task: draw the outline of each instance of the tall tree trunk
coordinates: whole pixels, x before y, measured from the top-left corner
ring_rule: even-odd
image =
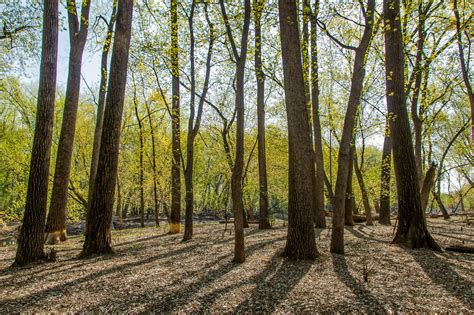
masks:
[[[349,168],[348,172],[346,189],[344,207],[344,224],[347,226],[354,226],[354,221],[353,216],[355,200],[353,192],[353,171],[354,165],[352,158],[349,162]],[[354,152],[354,144],[351,144],[350,154],[353,156]],[[352,201],[354,198],[354,204]]]
[[[265,136],[265,103],[264,99],[265,87],[265,77],[263,72],[262,57],[262,45],[261,22],[261,18],[264,8],[265,0],[254,0],[253,8],[255,28],[255,73],[257,81],[257,121],[258,143],[258,160],[259,182],[259,229],[268,229],[272,227],[269,221],[269,209],[267,172],[266,161]]]
[[[231,43],[233,55],[236,62],[236,93],[235,97],[236,119],[236,150],[234,166],[232,170],[231,190],[232,204],[234,216],[235,243],[234,254],[234,261],[240,263],[245,261],[245,250],[243,226],[244,220],[244,214],[242,188],[242,178],[244,162],[244,119],[245,115],[244,92],[244,79],[248,40],[251,9],[251,5],[250,0],[244,0],[244,16],[242,34],[240,46],[240,54],[239,54],[233,37],[231,28],[224,5],[224,0],[219,0],[221,9],[224,19],[228,38]]]
[[[382,152],[381,170],[380,185],[380,202],[379,219],[379,223],[383,225],[390,225],[390,191],[391,169],[391,157],[392,143],[390,133],[390,128],[389,123],[390,119],[391,118],[387,117],[384,135],[384,140]]]
[[[90,206],[90,201],[92,196],[97,169],[100,147],[100,143],[103,126],[103,120],[107,88],[108,70],[108,57],[113,37],[117,6],[117,0],[114,0],[112,6],[112,12],[107,25],[107,32],[105,40],[103,44],[101,60],[101,72],[97,110],[92,153],[89,181],[88,198],[88,209]]]
[[[117,201],[115,215],[120,223],[122,223],[121,211],[122,209],[122,192],[120,178],[117,173]]]
[[[69,26],[70,46],[68,75],[62,123],[56,158],[56,162],[52,192],[50,206],[45,229],[47,235],[46,244],[54,244],[67,240],[66,229],[66,212],[68,197],[68,189],[70,174],[70,170],[73,148],[80,89],[82,57],[87,38],[89,22],[90,0],[84,0],[81,7],[81,15],[79,19],[75,0],[67,1],[67,6]]]
[[[355,150],[354,155],[354,168],[355,172],[359,185],[361,191],[362,199],[366,216],[366,225],[373,225],[372,212],[372,211],[369,200],[367,189],[365,185],[361,168],[360,169],[358,159],[357,153]]]
[[[436,165],[431,163],[430,167],[426,173],[420,193],[421,207],[424,214],[425,212],[428,204],[430,193],[432,190],[434,185],[436,172]]]
[[[388,115],[396,119],[390,119],[390,124],[397,189],[398,197],[398,224],[396,234],[393,242],[412,248],[418,248],[422,247],[440,250],[439,246],[431,236],[428,231],[421,206],[420,193],[418,181],[416,164],[406,105],[406,99],[404,85],[404,64],[403,47],[400,17],[400,0],[384,0],[385,45],[386,71],[386,88]]]
[[[158,228],[160,224],[160,218],[158,198],[158,186],[157,181],[158,173],[157,175],[156,154],[156,150],[155,131],[155,127],[153,123],[152,114],[149,104],[146,101],[145,103],[150,130],[151,141],[152,147],[152,160],[153,182],[153,196],[154,206],[155,224]]]
[[[279,13],[280,35],[284,76],[285,98],[288,123],[289,158],[288,191],[288,234],[284,255],[292,259],[316,259],[317,251],[313,221],[313,186],[315,173],[313,153],[309,125],[309,118],[305,90],[297,18],[297,10],[295,1],[287,0],[279,0]]]
[[[334,253],[344,254],[344,218],[345,198],[348,180],[350,163],[353,159],[353,155],[351,155],[351,144],[353,137],[355,122],[362,92],[363,84],[365,73],[366,56],[369,48],[373,30],[374,20],[375,0],[368,0],[366,9],[364,10],[365,14],[365,25],[363,34],[359,45],[355,50],[355,57],[348,105],[344,121],[343,133],[341,138],[338,159],[338,168],[335,193],[333,223],[330,251]]]
[[[132,22],[133,0],[119,0],[115,33],[113,46],[110,75],[104,116],[104,120],[96,179],[94,186],[95,187],[87,215],[85,240],[80,257],[86,257],[96,254],[112,253],[111,234],[111,219],[114,202],[114,198],[117,175],[121,125],[127,78],[127,72]]]
[[[42,45],[39,85],[37,104],[35,131],[32,148],[25,209],[21,231],[19,237],[14,266],[22,266],[40,260],[44,258],[44,232],[48,194],[49,172],[52,138],[56,85],[58,42],[58,0],[44,1]]]
[[[171,26],[171,44],[172,88],[172,107],[171,111],[172,127],[172,155],[171,178],[171,211],[169,227],[169,234],[176,234],[180,232],[181,216],[181,174],[180,163],[181,159],[180,134],[180,98],[179,67],[179,51],[178,28],[178,7],[177,0],[171,0],[170,18]]]
[[[466,63],[462,43],[462,34],[460,17],[458,9],[458,5],[457,0],[453,0],[453,10],[456,22],[457,41],[459,53],[459,61],[460,61],[463,80],[464,81],[467,92],[471,110],[471,139],[473,145],[474,143],[474,95],[473,91],[472,86],[469,79],[469,74],[468,63]]]
[[[194,141],[199,131],[203,110],[204,103],[208,92],[210,76],[212,51],[215,38],[213,24],[209,18],[207,4],[205,4],[205,12],[206,18],[209,28],[209,43],[206,64],[206,71],[203,89],[198,106],[197,113],[195,115],[195,93],[196,89],[195,74],[195,48],[194,25],[194,16],[195,4],[193,1],[191,8],[191,13],[188,20],[191,37],[190,52],[191,76],[190,114],[188,122],[188,129],[186,153],[185,184],[186,189],[185,198],[185,229],[183,241],[191,240],[193,233],[193,218],[194,196],[194,187],[193,183],[194,167]]]
[[[133,79],[133,99],[135,115],[138,124],[139,132],[138,134],[139,138],[139,178],[140,200],[140,223],[141,227],[145,227],[145,215],[144,192],[144,136],[143,129],[142,120],[139,115],[138,108],[138,102],[137,98],[136,83]]]
[[[319,100],[319,90],[318,59],[317,36],[317,21],[319,10],[319,0],[315,0],[315,6],[314,11],[311,15],[311,88],[312,98],[311,96],[312,108],[314,153],[316,168],[315,184],[314,188],[315,192],[314,199],[314,214],[315,226],[318,228],[326,228],[324,195],[324,184],[325,180],[323,151],[321,126],[319,109],[320,105]]]

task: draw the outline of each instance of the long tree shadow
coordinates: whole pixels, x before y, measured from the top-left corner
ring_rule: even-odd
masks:
[[[370,241],[374,241],[376,242],[389,244],[390,242],[391,241],[383,240],[379,239],[367,234],[361,230],[359,229],[355,229],[354,227],[346,226],[345,229],[347,231],[354,235],[355,237],[363,239]]]
[[[146,307],[146,312],[168,313],[175,312],[182,306],[188,303],[196,293],[211,283],[222,277],[239,265],[231,261],[227,262],[219,268],[205,273],[211,266],[215,266],[220,261],[231,258],[233,254],[229,254],[219,258],[218,260],[210,263],[194,273],[188,273],[187,278],[193,277],[198,273],[204,273],[204,275],[200,277],[195,281],[177,290],[171,290],[164,295],[156,298],[156,302],[148,304]],[[247,258],[255,252],[273,243],[286,239],[286,235],[285,237],[275,238],[265,242],[256,243],[249,246],[246,250]],[[133,297],[127,297],[132,299],[130,302],[133,303]],[[81,310],[87,313],[88,310]],[[140,295],[135,298],[139,299]]]
[[[352,276],[350,272],[344,255],[332,254],[333,267],[338,277],[356,296],[357,303],[365,308],[365,311],[369,313],[387,313],[383,306],[377,298],[363,285]]]
[[[195,244],[194,245],[188,246],[172,251],[156,255],[143,260],[135,261],[123,264],[91,273],[83,277],[56,285],[52,287],[43,289],[37,292],[32,293],[19,298],[11,299],[6,299],[0,303],[0,309],[6,310],[10,307],[10,310],[21,311],[21,309],[18,309],[18,305],[22,305],[24,307],[39,304],[43,300],[54,295],[62,295],[64,291],[67,291],[82,283],[90,281],[97,281],[98,278],[111,274],[120,272],[124,270],[144,264],[147,264],[157,260],[179,255],[198,247],[201,245]]]
[[[472,310],[474,310],[474,284],[473,282],[462,277],[454,270],[450,264],[439,257],[431,250],[407,250],[408,252],[423,269],[426,275],[430,277],[432,281],[441,286],[460,301],[466,305]]]
[[[294,287],[296,287],[303,277],[307,274],[314,262],[310,261],[291,261],[283,258],[277,254],[272,259],[268,267],[259,274],[251,278],[249,282],[257,285],[252,291],[247,299],[243,302],[235,309],[235,313],[239,314],[246,313],[272,313],[280,303],[285,300]]]

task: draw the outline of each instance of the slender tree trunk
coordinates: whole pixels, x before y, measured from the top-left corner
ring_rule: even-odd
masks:
[[[387,118],[386,123],[384,140],[382,154],[380,188],[380,202],[379,219],[379,223],[383,225],[390,225],[390,191],[391,169],[391,153],[392,147],[389,124],[390,118]]]
[[[115,189],[116,184],[121,125],[127,78],[127,72],[130,42],[132,24],[133,0],[119,0],[114,42],[113,46],[110,75],[104,116],[104,120],[96,179],[94,186],[95,187],[87,215],[85,240],[80,257],[86,257],[96,254],[112,253],[111,234],[111,218],[113,209]]]
[[[269,220],[269,210],[267,173],[266,160],[265,135],[265,103],[264,99],[265,95],[265,77],[263,72],[262,59],[262,45],[261,22],[261,18],[264,8],[265,3],[264,0],[254,0],[253,10],[254,14],[255,32],[255,73],[257,81],[257,120],[258,142],[258,160],[259,182],[259,229],[267,229],[271,228]]]
[[[121,211],[122,207],[122,192],[120,182],[120,178],[117,174],[117,202],[116,207],[115,216],[117,216],[119,223],[122,223]]]
[[[171,0],[170,18],[171,26],[171,55],[172,77],[172,107],[171,111],[172,127],[172,155],[171,178],[171,211],[169,227],[169,234],[176,234],[180,232],[181,218],[181,174],[180,163],[181,159],[180,136],[180,98],[179,67],[179,51],[178,28],[178,7],[177,0]]]
[[[92,153],[89,181],[88,198],[88,209],[89,209],[93,191],[95,179],[97,172],[97,168],[99,156],[101,135],[102,134],[104,113],[107,87],[108,71],[108,57],[112,41],[116,16],[117,0],[114,0],[112,6],[112,12],[107,27],[107,34],[102,48],[101,65],[101,72],[97,110]]]
[[[209,45],[206,63],[206,71],[203,89],[198,106],[197,113],[195,119],[195,93],[196,89],[195,74],[195,46],[194,27],[193,16],[194,18],[195,3],[193,2],[191,9],[191,13],[189,17],[189,27],[191,36],[190,53],[191,75],[190,115],[188,122],[188,129],[186,153],[185,184],[186,189],[185,198],[185,230],[183,238],[183,242],[191,239],[193,235],[193,218],[194,196],[194,187],[193,183],[194,167],[194,141],[199,131],[203,110],[204,103],[208,92],[210,76],[212,51],[215,38],[213,23],[210,21],[207,8],[207,4],[205,4],[205,12],[206,18],[209,28]]]
[[[151,141],[152,147],[152,160],[153,182],[153,194],[154,206],[155,224],[157,228],[160,224],[160,218],[158,198],[157,177],[158,176],[157,172],[156,157],[156,149],[155,132],[155,128],[153,123],[152,114],[149,106],[147,102],[145,102],[147,113],[150,130]]]
[[[68,75],[61,131],[58,145],[54,178],[50,206],[45,229],[47,235],[46,244],[55,244],[67,240],[66,227],[66,212],[68,197],[68,189],[70,173],[71,160],[72,156],[79,99],[81,75],[82,57],[87,37],[89,21],[90,1],[85,0],[82,5],[80,20],[76,8],[76,0],[67,1],[70,42],[69,64]]]
[[[228,38],[231,43],[234,58],[236,61],[236,93],[235,97],[236,119],[236,152],[234,165],[232,171],[231,190],[232,204],[234,216],[235,243],[234,254],[234,261],[240,263],[245,262],[245,250],[243,224],[244,224],[244,215],[242,189],[242,178],[244,162],[244,119],[245,115],[244,84],[245,67],[247,55],[247,50],[251,9],[251,5],[250,0],[244,0],[244,16],[242,34],[240,46],[240,55],[238,52],[232,33],[231,27],[225,9],[224,0],[219,0],[221,9],[224,19]]]
[[[436,166],[433,164],[431,164],[424,178],[423,185],[421,189],[420,195],[421,201],[421,207],[424,214],[425,212],[428,204],[430,193],[432,190],[434,185],[436,172]]]
[[[320,107],[319,98],[318,52],[317,39],[317,20],[319,9],[319,0],[315,0],[315,7],[314,11],[311,15],[311,89],[312,97],[311,96],[312,107],[313,129],[314,153],[316,166],[315,187],[314,205],[315,213],[314,212],[315,226],[318,228],[326,228],[324,195],[324,184],[325,180],[323,151],[321,126],[319,108]]]
[[[459,61],[460,61],[463,80],[464,81],[467,92],[471,110],[471,139],[473,145],[474,143],[474,95],[473,91],[472,86],[469,79],[469,74],[468,63],[466,63],[462,43],[462,33],[460,21],[460,17],[458,9],[458,5],[457,0],[453,0],[453,10],[456,22],[457,41],[459,54]]]
[[[354,199],[353,192],[353,168],[354,168],[353,164],[353,160],[352,158],[349,162],[349,168],[348,172],[346,189],[344,207],[344,224],[347,226],[354,226],[354,221],[353,216],[355,200],[354,204],[352,201]],[[354,154],[354,144],[351,144],[350,154],[353,156]]]
[[[287,0],[279,0],[279,19],[284,79],[286,108],[288,120],[289,158],[289,173],[288,182],[289,186],[288,199],[288,234],[284,255],[292,259],[316,259],[317,251],[313,221],[313,186],[315,174],[313,152],[310,133],[308,109],[305,94],[305,90],[297,18],[297,9],[295,1]]]
[[[39,88],[38,92],[35,131],[32,148],[25,209],[22,225],[19,237],[14,266],[21,266],[44,259],[44,233],[48,192],[49,172],[52,138],[56,85],[58,42],[58,0],[44,1],[42,45],[40,68]]]
[[[142,121],[139,115],[138,108],[138,102],[136,93],[136,83],[137,82],[133,81],[133,98],[134,108],[136,119],[138,124],[139,132],[138,134],[139,138],[139,177],[140,199],[140,221],[141,227],[145,227],[145,215],[144,192],[144,156],[143,158],[144,152],[144,137]]]
[[[365,71],[366,57],[372,36],[374,20],[375,0],[368,0],[367,3],[364,32],[359,46],[355,50],[355,57],[348,105],[344,121],[343,133],[341,138],[338,159],[338,168],[336,184],[333,217],[333,225],[330,249],[332,253],[344,254],[344,219],[345,195],[346,195],[350,164],[353,159],[353,155],[351,155],[351,143],[353,139],[353,132],[363,86],[363,82],[365,77]]]
[[[353,160],[355,173],[358,181],[362,196],[362,199],[366,216],[366,225],[373,225],[372,212],[372,211],[369,200],[368,194],[363,177],[362,170],[360,169],[358,159],[357,152],[354,152],[354,162]]]
[[[395,118],[390,120],[390,127],[393,144],[393,152],[398,198],[398,222],[396,234],[393,242],[412,248],[430,248],[436,250],[440,250],[439,246],[431,236],[428,231],[422,209],[421,204],[416,164],[406,105],[406,100],[404,84],[404,64],[403,47],[400,17],[400,0],[384,0],[385,43],[387,104],[389,116]]]

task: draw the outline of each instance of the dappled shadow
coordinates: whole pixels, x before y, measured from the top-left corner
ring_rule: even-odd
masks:
[[[368,312],[387,313],[383,306],[377,298],[361,283],[352,276],[350,272],[344,255],[332,254],[333,267],[338,277],[356,296],[356,301],[354,301],[358,303],[358,306],[365,308],[365,311]]]
[[[474,311],[474,282],[471,281],[462,277],[454,270],[450,264],[441,258],[431,250],[407,250],[408,253],[412,255],[416,262],[421,266],[424,271],[431,279],[435,283],[443,287],[448,292]]]
[[[374,241],[376,242],[389,244],[391,242],[387,240],[382,240],[374,237],[364,232],[359,228],[360,229],[355,229],[354,227],[346,226],[345,229],[347,231],[354,235],[355,237],[363,239],[370,241]]]
[[[10,309],[14,309],[18,311],[22,311],[16,307],[21,304],[23,308],[31,305],[36,305],[40,304],[42,300],[49,298],[55,295],[60,296],[65,292],[74,289],[74,287],[82,283],[90,281],[100,281],[99,278],[108,275],[120,272],[143,264],[147,264],[157,260],[179,255],[180,255],[200,246],[196,244],[196,245],[187,246],[182,248],[153,256],[143,260],[133,261],[106,269],[91,273],[83,277],[62,283],[54,286],[50,288],[46,288],[37,292],[13,299],[8,299],[0,302],[0,309],[9,307]]]

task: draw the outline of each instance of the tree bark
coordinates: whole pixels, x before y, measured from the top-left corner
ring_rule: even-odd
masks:
[[[365,71],[366,57],[372,36],[374,20],[375,0],[368,0],[365,12],[365,25],[363,34],[359,45],[355,50],[355,57],[348,105],[344,121],[343,133],[341,138],[338,159],[338,167],[333,215],[333,225],[330,249],[332,253],[344,254],[344,218],[345,198],[348,180],[350,163],[353,159],[353,155],[351,155],[351,143],[353,139],[353,132],[363,86],[363,81],[365,77]]]
[[[172,127],[172,155],[171,178],[171,211],[169,227],[169,234],[176,234],[180,232],[181,224],[181,172],[180,163],[181,159],[180,134],[180,94],[179,71],[179,52],[178,29],[178,7],[177,0],[171,0],[170,18],[171,26],[171,48],[172,94],[172,107],[171,111]]]
[[[54,114],[56,83],[58,46],[58,0],[44,1],[43,22],[42,45],[40,68],[39,88],[38,93],[35,130],[31,154],[31,158],[24,216],[18,242],[16,256],[13,266],[22,266],[45,258],[44,249],[44,232],[48,194],[49,172]]]
[[[155,224],[156,228],[160,226],[160,218],[158,198],[158,185],[157,181],[158,173],[157,175],[156,154],[155,128],[153,123],[152,114],[149,104],[145,102],[150,130],[151,141],[152,147],[152,160],[153,182],[153,194],[154,206]]]
[[[47,244],[54,244],[67,240],[66,227],[66,212],[68,197],[68,190],[71,162],[74,140],[80,89],[82,58],[85,45],[87,38],[89,22],[90,0],[84,0],[81,7],[81,15],[79,19],[76,7],[76,0],[67,1],[70,43],[69,65],[66,91],[62,123],[56,158],[56,162],[52,192],[50,206],[45,229],[47,234],[46,241]]]
[[[420,194],[421,206],[423,213],[425,213],[428,203],[431,190],[432,191],[434,184],[435,180],[436,168],[435,164],[431,164],[430,167],[425,175],[422,188]]]
[[[314,188],[315,192],[314,199],[314,216],[315,226],[318,228],[326,228],[324,192],[324,184],[325,180],[324,167],[324,162],[322,140],[322,136],[319,110],[320,106],[319,97],[319,77],[318,73],[319,69],[318,61],[317,30],[317,21],[319,10],[319,0],[315,0],[315,8],[311,15],[310,21],[311,53],[311,98],[312,108],[313,130],[314,152],[314,156],[316,167],[315,183]]]
[[[349,226],[354,226],[354,221],[353,216],[354,208],[355,201],[353,193],[353,173],[354,165],[352,158],[349,162],[349,167],[348,172],[346,189],[344,207],[344,225]],[[351,144],[350,154],[353,156],[354,154],[354,144]],[[354,198],[354,203],[352,202]]]
[[[107,32],[102,51],[101,62],[101,75],[100,80],[98,102],[97,107],[96,122],[94,134],[93,146],[90,171],[89,179],[88,200],[88,209],[90,206],[90,201],[92,197],[95,179],[97,172],[97,166],[99,157],[100,143],[103,126],[103,120],[107,88],[108,70],[108,57],[112,41],[116,16],[117,0],[114,0],[111,15],[107,25]]]
[[[241,263],[245,261],[245,250],[243,224],[244,222],[244,214],[242,190],[242,178],[244,162],[244,120],[245,114],[244,91],[244,79],[248,40],[251,9],[250,0],[244,0],[244,16],[242,34],[240,46],[240,54],[239,54],[233,37],[229,20],[225,9],[224,0],[219,0],[221,9],[224,19],[228,38],[231,43],[233,55],[236,62],[236,93],[235,97],[236,119],[236,150],[234,166],[232,170],[231,189],[232,204],[234,216],[235,245],[234,252],[234,262]]]
[[[257,121],[258,143],[258,160],[259,182],[259,229],[268,229],[272,227],[269,221],[269,215],[268,186],[266,160],[265,137],[265,94],[265,76],[263,72],[262,57],[262,45],[261,22],[261,18],[264,8],[265,3],[264,0],[254,0],[253,10],[254,14],[255,32],[255,73],[257,81]]]
[[[412,248],[428,248],[436,250],[440,250],[439,246],[431,236],[428,231],[422,209],[421,204],[416,164],[406,105],[406,100],[404,84],[404,64],[403,47],[400,17],[400,0],[384,0],[385,45],[386,71],[386,83],[387,105],[390,121],[391,136],[393,143],[393,152],[398,198],[398,226],[393,242]]]
[[[379,223],[383,225],[391,225],[390,218],[390,191],[391,169],[391,154],[392,146],[390,133],[390,129],[389,122],[391,118],[387,117],[386,121],[384,141],[383,145],[382,154],[381,170],[380,191],[380,202],[379,219]]]
[[[142,120],[139,115],[138,108],[138,102],[137,98],[136,83],[133,79],[133,99],[135,115],[138,125],[139,131],[138,135],[139,139],[139,178],[140,200],[140,223],[141,227],[145,227],[145,219],[144,184],[144,136],[143,129]]]
[[[360,169],[358,159],[357,153],[355,150],[354,155],[354,168],[355,172],[359,185],[361,191],[362,199],[366,216],[366,225],[373,225],[372,212],[372,211],[369,200],[367,189],[365,185],[361,168]]]
[[[119,0],[115,33],[113,46],[110,75],[104,116],[104,120],[96,179],[94,186],[95,187],[87,215],[85,240],[80,257],[86,257],[96,254],[112,253],[111,234],[111,219],[114,202],[114,198],[117,175],[118,159],[123,108],[127,78],[127,72],[132,22],[133,0]]]
[[[313,152],[310,133],[309,118],[305,91],[297,17],[297,10],[295,1],[287,0],[279,0],[279,13],[280,35],[284,77],[285,99],[288,123],[289,158],[288,191],[288,235],[284,255],[291,259],[315,259],[318,253],[315,241],[315,235],[313,221],[313,186],[315,174]]]

